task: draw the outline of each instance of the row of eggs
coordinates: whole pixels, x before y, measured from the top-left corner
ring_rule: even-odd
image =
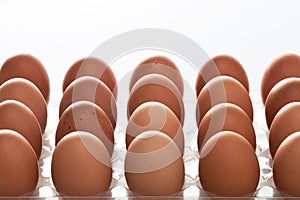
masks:
[[[126,132],[126,141],[127,151],[125,159],[125,176],[128,187],[134,193],[145,195],[168,195],[180,192],[183,186],[185,173],[183,157],[184,145],[184,136],[182,126],[184,122],[183,87],[183,80],[177,66],[169,59],[165,57],[160,56],[150,58],[140,63],[135,69],[131,77],[129,98],[128,103],[128,112],[129,120]]]
[[[256,138],[254,129],[252,124],[253,118],[253,112],[252,103],[248,92],[249,90],[248,78],[241,64],[235,58],[228,56],[218,56],[213,58],[202,67],[198,75],[196,86],[196,92],[198,93],[196,118],[198,123],[198,147],[200,155],[199,164],[199,177],[202,188],[206,191],[215,195],[226,196],[243,196],[255,192],[259,181],[260,173],[258,159],[255,153],[256,145]]]
[[[73,65],[66,74],[63,84],[64,94],[59,108],[60,120],[56,134],[56,147],[54,155],[63,154],[69,151],[58,151],[64,146],[70,146],[70,152],[75,150],[91,156],[81,162],[99,165],[99,159],[102,168],[110,175],[105,176],[107,184],[101,188],[109,188],[111,177],[111,169],[110,156],[113,150],[113,131],[116,125],[117,110],[115,104],[117,96],[117,83],[111,70],[106,64],[97,59],[90,58],[80,60]],[[182,97],[184,89],[181,76],[175,64],[167,58],[159,56],[148,59],[137,67],[130,81],[130,95],[128,103],[128,114],[129,120],[127,129],[126,142],[128,152],[137,153],[151,152],[170,144],[170,148],[175,156],[173,160],[161,153],[147,159],[162,158],[174,163],[181,163],[180,159],[184,148],[184,139],[182,128],[184,117]],[[215,153],[212,161],[217,167],[218,172],[221,166],[215,164],[216,158],[224,156],[224,149],[230,149],[235,152],[232,147],[244,139],[248,143],[240,142],[243,145],[255,147],[255,136],[251,122],[253,118],[253,108],[248,94],[249,88],[247,76],[240,64],[233,58],[229,56],[217,56],[207,63],[199,73],[196,86],[196,92],[198,97],[196,117],[199,128],[198,146],[201,151],[207,146],[212,146],[200,154],[199,176],[201,181],[201,162],[209,152]],[[26,115],[14,114],[9,120],[9,115],[4,115],[3,125],[0,136],[4,138],[19,138],[12,141],[31,144],[36,163],[41,151],[41,138],[46,126],[47,118],[47,104],[49,100],[50,87],[48,75],[41,63],[35,58],[29,55],[19,55],[6,60],[1,69],[0,80],[2,85],[0,89],[1,105],[0,109],[12,113],[5,105],[13,105],[30,113]],[[300,77],[297,67],[299,63],[299,57],[293,54],[289,54],[276,59],[265,72],[262,83],[262,97],[266,107],[266,117],[270,130],[270,149],[273,157],[271,137],[272,133],[272,127],[281,112],[280,108],[289,102],[282,100],[285,95],[279,92],[273,97],[272,87],[282,79],[290,78],[288,82],[297,82],[296,78],[289,77]],[[1,195],[16,195],[25,194],[35,187],[38,177],[37,164],[32,165],[31,173],[36,173],[27,188],[8,185],[15,184],[13,180],[8,183],[5,171],[0,172],[3,181]],[[89,113],[85,116],[100,113],[101,121],[102,138],[99,134],[90,135],[91,130],[84,131],[77,127],[79,119],[75,113]],[[231,115],[242,119],[247,119],[245,123],[231,123],[231,127],[222,127],[216,131],[209,133],[206,139],[207,126],[214,117],[223,116],[215,113],[225,112],[226,112],[225,125],[230,113],[241,113]],[[145,191],[139,193],[150,194],[154,190],[163,195],[150,184],[155,180],[150,178],[149,181],[136,182],[135,187],[141,187]],[[128,172],[132,172],[142,170],[146,175],[150,173],[147,165],[138,170],[132,159],[142,159],[127,155]],[[62,185],[72,185],[73,175],[77,173],[75,167],[73,171],[64,170],[71,175],[70,179],[62,178]],[[158,118],[163,113],[165,123],[148,127],[149,121]],[[171,177],[169,168],[158,163],[156,173],[160,174],[162,170]],[[82,194],[89,194],[90,188],[79,187],[75,189]],[[229,173],[214,178],[230,180]],[[37,124],[36,129],[27,130],[28,126],[23,124]],[[24,121],[30,118],[32,122],[14,123],[16,119]],[[221,187],[210,177],[209,181],[215,187]],[[62,156],[56,163],[64,163],[66,157]],[[97,65],[102,65],[100,72],[92,66]],[[176,172],[184,170],[184,166],[175,168]],[[17,124],[22,128],[18,129],[8,124]],[[236,195],[245,195],[236,188]],[[58,173],[56,177],[64,177],[64,172]],[[257,167],[245,168],[250,171],[255,171]],[[243,124],[244,132],[236,127]],[[7,151],[7,146],[2,144],[3,152]],[[211,164],[202,168],[210,170]],[[55,166],[52,162],[52,178]],[[183,185],[179,177],[177,185]],[[70,192],[62,190],[62,193],[72,193],[72,187]],[[33,94],[35,98],[29,98],[29,94]],[[129,187],[135,188],[127,180]],[[70,119],[74,120],[71,124],[67,124]],[[61,185],[54,184],[58,190]],[[22,173],[19,178],[30,172]],[[86,124],[89,130],[92,124]],[[238,132],[242,137],[230,131]],[[88,181],[80,183],[90,185]],[[299,100],[291,98],[290,102]],[[279,182],[275,180],[276,185],[280,186]],[[92,92],[86,88],[94,88]],[[156,145],[154,141],[158,141],[161,143]],[[19,180],[19,184],[27,184]],[[130,173],[125,177],[134,176]],[[241,165],[246,164],[236,160]],[[177,191],[171,189],[169,193]],[[285,117],[283,122],[289,120]],[[278,127],[291,127],[283,125]],[[13,91],[10,95],[9,88]],[[279,107],[275,102],[280,102]],[[83,120],[87,123],[91,120]],[[97,93],[101,95],[97,98]],[[296,109],[291,109],[297,113]]]
[[[117,89],[116,79],[111,69],[105,63],[98,59],[94,58],[84,58],[74,63],[69,69],[65,75],[63,83],[63,94],[59,108],[59,122],[57,126],[55,140],[56,138],[56,146],[53,153],[51,166],[52,178],[54,185],[59,193],[63,195],[95,195],[107,191],[111,183],[112,177],[111,157],[114,147],[114,130],[116,125],[117,113],[116,105]]]
[[[261,91],[265,106],[265,111],[266,119],[269,130],[269,142],[270,152],[273,159],[273,174],[274,182],[278,190],[289,195],[296,196],[300,195],[299,189],[300,177],[299,169],[300,165],[298,157],[300,154],[299,144],[300,146],[300,128],[299,124],[300,108],[300,57],[295,54],[286,54],[274,60],[272,64],[266,69],[262,82]]]
[[[42,148],[42,135],[46,127],[47,121],[47,104],[49,100],[50,90],[49,78],[45,69],[39,60],[29,55],[22,54],[12,57],[6,60],[1,68],[0,77],[0,119],[0,138],[0,154],[1,159],[0,166],[0,196],[23,195],[33,191],[36,187],[39,177],[39,171],[38,160],[40,156]]]

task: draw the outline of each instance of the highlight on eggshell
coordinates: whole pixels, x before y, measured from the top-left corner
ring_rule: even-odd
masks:
[[[110,90],[114,95],[115,99],[117,99],[118,89],[117,82],[114,74],[110,67],[103,61],[100,59],[96,57],[87,57],[81,59],[77,61],[69,68],[65,74],[63,82],[62,91],[63,89],[63,93],[69,85],[75,80],[83,76],[91,76],[96,78],[103,82]]]
[[[112,167],[109,153],[104,145],[99,138],[87,132],[77,131],[67,135],[61,139],[54,150],[51,166],[52,179],[56,189],[61,195],[76,196],[81,196],[100,195],[106,192],[110,188],[112,177]]]
[[[88,76],[85,76],[78,78],[71,83],[67,88],[63,94],[60,104],[59,109],[59,114],[60,118],[66,108],[70,105],[75,102],[84,100],[92,102],[96,104],[103,109],[109,118],[113,127],[115,128],[117,119],[117,108],[116,101],[112,93],[109,89],[103,82],[98,79],[94,77]]]
[[[28,141],[20,134],[12,130],[2,129],[0,132],[0,184],[0,196],[3,197],[18,199],[17,195],[18,196],[32,195],[37,186],[39,178],[39,166],[37,158],[35,153],[32,147]]]
[[[268,128],[270,128],[274,118],[281,108],[285,105],[292,102],[296,102],[300,101],[300,92],[299,94],[300,88],[300,78],[286,78],[277,83],[271,90],[266,100],[265,105],[265,112],[266,120]]]
[[[269,147],[272,158],[274,158],[275,155],[278,148],[283,141],[290,135],[296,132],[300,131],[300,122],[299,124],[300,116],[300,102],[291,102],[282,107],[278,112],[274,118],[270,128],[269,137]]]
[[[41,153],[42,147],[42,132],[38,121],[36,117],[32,111],[28,107],[22,103],[18,101],[12,100],[6,100],[0,103],[0,129],[9,129],[17,132],[20,134],[30,143],[36,154],[37,158],[39,158]]]
[[[129,146],[125,159],[125,176],[127,184],[132,192],[142,195],[170,195],[179,192],[182,188],[184,181],[184,164],[180,149],[170,137],[165,134],[158,131],[147,131],[138,135]]]
[[[0,86],[0,102],[7,100],[15,100],[19,101],[29,107],[30,109],[35,115],[39,122],[42,132],[44,132],[47,124],[47,119],[48,115],[47,110],[47,104],[42,94],[35,85],[31,82],[25,79],[21,78],[14,78],[7,81]]]
[[[249,83],[247,75],[244,68],[243,67],[239,61],[233,57],[229,55],[219,55],[212,58],[205,63],[200,69],[196,82],[196,95],[198,96],[201,91],[206,84],[208,82],[212,79],[218,76],[224,75],[229,76],[236,79],[237,80],[243,85],[248,92],[249,92]]]
[[[267,98],[272,88],[280,81],[284,79],[292,77],[296,77],[300,78],[300,57],[298,54],[292,53],[288,53],[280,56],[274,59],[271,63],[265,70],[262,78],[261,85],[261,94],[263,103],[265,104]]]
[[[300,179],[300,165],[299,158],[300,150],[299,146],[300,142],[300,131],[291,134],[282,142],[278,148],[273,161],[273,177],[276,188],[278,190],[286,196],[287,195],[291,196],[291,198],[299,197],[300,195],[299,187]]]
[[[128,119],[131,115],[138,106],[146,102],[152,101],[156,101],[164,104],[170,108],[175,114],[182,124],[184,123],[184,106],[182,97],[179,90],[171,80],[162,75],[156,74],[148,74],[138,80],[130,92],[128,102],[128,109],[127,107]]]
[[[28,80],[32,82],[39,90],[42,94],[47,104],[48,104],[50,96],[50,82],[49,77],[45,68],[41,62],[35,57],[29,54],[18,54],[20,55],[13,56],[7,59],[3,64],[0,71],[0,85],[1,85],[8,80],[14,78],[23,78]]]
[[[159,74],[164,76],[171,80],[176,86],[180,92],[183,97],[184,91],[184,86],[182,77],[180,72],[175,63],[170,59],[164,56],[154,56],[145,60],[138,64],[138,65],[134,70],[131,76],[130,82],[129,85],[129,91],[132,91],[131,90],[137,81],[144,76],[148,74]]]
[[[182,155],[178,147],[175,143],[170,137],[165,134],[158,131],[152,130],[148,130],[138,135],[132,142],[129,146],[126,156],[127,161],[126,162],[127,164],[125,170],[126,172],[137,173],[143,173],[152,172],[163,168],[169,165],[182,156]],[[136,152],[131,152],[130,145],[135,146],[138,141],[152,141],[160,140],[157,138],[165,138],[167,137],[166,141],[161,144],[152,142],[153,145],[141,147],[136,149]],[[152,161],[150,166],[149,162],[144,161]]]
[[[130,144],[134,139],[136,137],[140,134],[146,131],[150,130],[159,131],[167,135],[174,140],[183,154],[184,148],[184,135],[182,127],[180,122],[175,115],[172,110],[163,104],[158,102],[147,102],[142,104],[133,112],[128,121],[128,124],[126,130],[126,147],[128,148]]]
[[[239,107],[233,104],[229,103],[222,103],[214,106],[205,114],[199,126],[198,131],[198,139],[197,141],[199,152],[201,152],[201,150],[207,141],[214,135],[222,131],[232,131],[239,134],[245,138],[250,143],[254,150],[256,149],[256,138],[255,131],[253,127],[252,122],[248,115]]]
[[[64,137],[70,133],[77,131],[83,131],[88,132],[94,135],[101,140],[107,149],[111,156],[113,154],[114,146],[114,130],[108,117],[104,111],[97,105],[91,102],[87,101],[79,101],[70,105],[63,113],[61,117],[57,126],[55,137],[56,144]]]
[[[259,162],[254,150],[250,143],[242,136],[232,131],[223,131],[216,134],[209,139],[204,146],[200,154],[199,165],[199,176],[202,187],[208,193],[219,196],[228,197],[239,197],[253,194],[256,190],[259,182],[260,174]]]
[[[242,84],[235,79],[231,77],[227,76],[219,76],[210,80],[204,87],[200,93],[197,99],[196,112],[196,121],[198,126],[202,119],[209,109],[215,105],[222,103],[231,103],[236,105],[242,108],[247,114],[252,121],[253,119],[253,109],[251,100],[249,94],[246,89],[242,85]]]

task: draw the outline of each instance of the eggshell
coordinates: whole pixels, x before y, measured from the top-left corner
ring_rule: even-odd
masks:
[[[180,122],[174,113],[165,105],[158,102],[147,102],[140,105],[132,114],[128,122],[126,133],[126,147],[128,148],[129,145],[136,136],[148,130],[152,130],[159,131],[167,135],[174,140],[183,154],[184,148],[184,137],[182,127]]]
[[[35,115],[39,122],[42,132],[45,130],[47,122],[47,105],[41,93],[35,85],[31,82],[25,79],[21,78],[14,78],[7,81],[0,86],[0,102],[2,102],[6,100],[16,100],[26,105]]]
[[[183,125],[184,119],[184,107],[182,97],[179,91],[172,81],[164,76],[157,74],[149,74],[139,79],[136,83],[129,94],[128,107],[128,119],[137,107],[143,103],[153,101],[162,103],[171,109]]]
[[[72,82],[65,91],[61,100],[59,110],[59,114],[60,118],[66,108],[73,103],[79,101],[84,100],[92,102],[100,106],[110,119],[113,129],[116,125],[117,116],[117,112],[116,101],[113,95],[107,86],[102,82],[96,78],[88,76],[84,76],[86,77],[81,77]]]
[[[118,89],[117,84],[117,82],[113,72],[109,66],[103,61],[95,57],[87,57],[79,60],[74,63],[68,70],[65,75],[63,82],[63,93],[69,85],[76,79],[83,76],[90,76],[95,77],[102,81],[103,83],[107,85],[107,86],[114,95],[115,98],[117,98]]]
[[[110,156],[104,144],[95,136],[86,132],[77,131],[69,134],[60,140],[55,149],[53,155],[51,168],[52,178],[55,187],[58,192],[63,195],[81,196],[86,195],[98,195],[108,190],[112,179],[112,173]]]
[[[131,90],[134,85],[139,79],[148,74],[159,74],[163,75],[172,81],[176,86],[183,96],[184,90],[183,80],[179,70],[173,61],[168,58],[164,56],[153,56],[143,61],[139,64],[138,65],[133,72],[129,85],[129,90]]]
[[[222,75],[230,76],[230,77],[234,78],[240,82],[249,93],[249,84],[247,75],[243,67],[238,60],[237,61],[234,57],[227,55],[218,55],[207,61],[201,68],[198,75],[196,82],[196,91],[197,97],[207,82],[213,78]]]
[[[44,98],[47,103],[49,102],[50,92],[50,83],[48,75],[46,70],[42,64],[38,59],[31,55],[27,54],[22,54],[11,57],[5,61],[1,68],[0,73],[0,85],[1,85],[8,80],[14,78],[23,78],[28,80],[35,84],[42,94]]]
[[[0,132],[0,192],[0,196],[16,196],[25,195],[34,191],[37,185],[39,174],[38,164],[36,155],[33,149],[26,139],[20,134],[12,130],[2,129]]]
[[[15,131],[19,133],[30,143],[39,159],[42,147],[42,133],[40,128],[39,123],[33,112],[26,106],[23,104],[17,101],[13,100],[7,100],[0,103],[0,129],[9,129]]]
[[[285,105],[291,102],[295,102],[300,101],[300,78],[288,78],[279,82],[274,86],[270,92],[268,97],[265,103],[265,113],[268,127],[269,129],[271,125],[274,118],[280,109]]]
[[[300,188],[300,162],[299,158],[300,152],[300,132],[295,132],[289,136],[282,142],[277,151],[274,158],[273,167],[273,174],[274,182],[278,190],[298,198],[300,195],[299,186]]]
[[[286,138],[291,134],[295,132],[300,131],[300,102],[293,102],[287,104],[279,110],[279,111],[274,118],[274,119],[270,128],[269,137],[270,152],[273,158],[279,146],[283,141]]]
[[[65,110],[60,119],[57,127],[56,134],[56,144],[66,135],[72,132],[79,131],[85,131],[90,133],[98,137],[103,143],[106,147],[111,156],[112,155],[114,146],[114,134],[113,136],[114,131],[109,119],[105,113],[100,107],[95,104],[91,102],[85,101],[79,101],[72,104]]]
[[[219,196],[243,196],[255,192],[259,182],[260,172],[258,160],[252,146],[245,138],[238,134],[230,131],[223,131],[211,137],[204,146],[200,154],[199,169],[199,175],[201,184],[204,190]]]
[[[222,103],[213,107],[206,113],[201,122],[199,126],[198,133],[198,149],[201,150],[206,141],[215,134],[222,131],[232,131],[239,134],[249,141],[255,151],[256,145],[256,139],[255,132],[253,127],[252,122],[246,113],[239,107],[233,104],[229,103]]]
[[[275,59],[266,69],[263,75],[262,81],[261,84],[261,93],[263,102],[264,104],[266,100],[268,95],[271,90],[275,85],[277,83],[282,80],[286,78],[293,77],[300,77],[300,58],[299,56],[295,54],[289,53],[290,54],[285,54]]]
[[[142,195],[168,195],[176,193],[180,191],[184,182],[184,165],[180,150],[173,140],[170,137],[163,133],[155,131],[149,131],[142,133],[135,138],[128,147],[128,151],[125,158],[125,176],[128,187],[133,192]]]
[[[202,119],[209,109],[215,105],[222,103],[231,103],[236,105],[243,109],[247,114],[252,122],[253,118],[253,109],[251,100],[247,91],[237,80],[231,77],[227,76],[220,76],[212,79],[206,84],[200,93],[197,100],[196,116],[197,124],[199,124]]]

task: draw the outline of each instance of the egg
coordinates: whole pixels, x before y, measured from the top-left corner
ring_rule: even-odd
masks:
[[[207,61],[201,68],[198,74],[198,76],[196,82],[196,91],[197,97],[207,82],[213,78],[222,75],[230,76],[230,77],[234,78],[240,82],[249,93],[249,84],[247,75],[243,67],[238,60],[237,61],[234,57],[227,55],[218,55]]]
[[[197,124],[199,124],[202,119],[209,109],[215,105],[222,103],[231,103],[236,105],[243,109],[247,114],[252,122],[253,118],[253,109],[251,100],[249,95],[246,89],[235,79],[231,77],[227,76],[220,76],[212,79],[206,84],[200,93],[197,100],[196,117]]]
[[[0,132],[0,196],[16,196],[27,195],[33,192],[36,188],[39,176],[39,171],[37,159],[36,155],[33,149],[26,139],[20,134],[12,130],[2,129]]]
[[[129,86],[129,90],[131,90],[134,85],[139,79],[148,74],[158,74],[163,75],[171,80],[177,87],[181,94],[182,96],[184,92],[184,89],[183,80],[179,70],[173,61],[168,58],[164,56],[154,56],[145,60],[138,64],[138,65],[133,72],[130,81]]]
[[[0,102],[2,102],[6,100],[16,100],[26,105],[35,115],[39,122],[42,132],[45,130],[47,122],[47,105],[41,93],[35,85],[31,82],[25,79],[21,78],[14,78],[7,81],[0,86]]]
[[[68,106],[75,102],[83,100],[89,101],[94,103],[101,107],[106,114],[107,114],[114,129],[116,125],[117,116],[117,112],[116,101],[113,95],[107,86],[103,82],[96,78],[88,76],[84,76],[77,79],[70,84],[63,94],[60,104],[59,111],[60,118],[62,114]]]
[[[162,103],[171,109],[183,125],[184,119],[184,107],[182,97],[180,92],[171,80],[162,75],[156,74],[148,74],[137,81],[136,83],[130,92],[129,96],[128,105],[128,119],[137,107],[143,103],[153,101]]]
[[[299,56],[295,54],[289,53],[290,54],[285,54],[275,59],[266,69],[263,75],[263,77],[261,83],[261,93],[263,102],[264,104],[266,100],[268,95],[271,90],[275,85],[277,83],[282,80],[286,78],[293,77],[299,77],[300,79],[300,58]]]
[[[300,78],[288,78],[279,82],[273,87],[268,96],[265,103],[265,114],[268,127],[269,129],[271,125],[274,118],[280,109],[285,105],[291,102],[298,101],[300,101],[300,92],[299,94],[300,88]]]
[[[13,100],[7,100],[0,103],[0,129],[9,129],[17,132],[23,136],[30,143],[36,154],[37,158],[39,158],[41,153],[42,145],[42,134],[40,126],[38,121],[34,114],[28,107],[21,103],[17,101]]]
[[[269,136],[269,140],[270,152],[273,158],[279,146],[283,141],[286,138],[291,134],[295,132],[300,131],[300,102],[293,102],[287,104],[283,107],[279,111],[274,118],[272,124],[270,128]]]
[[[246,113],[239,107],[233,104],[229,103],[222,103],[213,107],[206,113],[201,122],[199,126],[198,133],[198,149],[201,150],[206,141],[215,134],[222,131],[232,131],[239,134],[245,138],[252,146],[255,151],[256,145],[256,139],[255,132],[253,127],[252,122]]]
[[[216,134],[210,138],[204,146],[200,154],[199,167],[199,175],[201,184],[204,190],[210,193],[221,196],[244,196],[255,192],[259,182],[260,172],[258,160],[252,146],[245,138],[238,134],[230,131],[224,131]]]
[[[295,132],[287,137],[281,144],[278,148],[274,158],[273,167],[273,174],[274,182],[278,190],[284,193],[286,193],[295,197],[299,197],[300,195],[299,186],[300,188],[300,163],[299,159],[300,151],[300,132]]]
[[[56,134],[56,144],[66,135],[72,132],[79,131],[85,131],[90,133],[98,137],[103,143],[106,147],[111,156],[112,155],[114,146],[114,130],[112,126],[108,117],[102,109],[94,103],[86,101],[79,101],[72,104],[65,110],[60,119],[57,127]]]
[[[112,178],[112,172],[110,156],[104,144],[95,136],[89,133],[80,131],[76,131],[67,135],[59,141],[53,153],[51,168],[52,180],[57,191],[62,195],[79,196],[98,195],[107,191],[110,186]]]
[[[147,131],[138,135],[131,143],[128,148],[125,159],[125,176],[128,187],[133,192],[140,195],[170,195],[181,191],[184,181],[184,164],[180,149],[170,137],[163,133],[156,131]]]
[[[114,95],[115,98],[117,98],[118,89],[117,84],[117,82],[113,72],[109,66],[106,63],[99,59],[95,57],[87,57],[79,60],[74,63],[68,70],[65,75],[63,82],[63,91],[65,91],[68,86],[76,79],[83,76],[90,76],[95,77],[102,81],[103,83],[107,85],[107,86]]]
[[[126,146],[127,148],[135,137],[140,134],[148,130],[152,130],[159,131],[167,135],[174,140],[183,154],[184,148],[184,136],[182,127],[180,122],[174,113],[165,105],[158,102],[147,102],[140,105],[132,114],[128,122],[126,130]]]
[[[14,78],[23,78],[28,80],[35,84],[42,94],[44,98],[47,103],[49,102],[50,92],[50,83],[48,75],[46,70],[42,64],[38,59],[31,55],[27,54],[21,54],[11,57],[5,61],[1,68],[0,73],[0,85],[1,85],[8,80]]]

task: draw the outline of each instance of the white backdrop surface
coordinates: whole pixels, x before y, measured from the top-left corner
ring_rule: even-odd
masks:
[[[273,58],[287,52],[300,53],[300,22],[299,1],[213,1],[163,1],[159,0],[145,1],[134,0],[122,1],[37,1],[18,1],[1,0],[0,5],[0,61],[1,65],[9,56],[20,53],[31,53],[40,59],[47,69],[51,78],[52,90],[60,90],[62,78],[68,67],[74,62],[82,57],[89,55],[97,46],[114,35],[127,31],[139,28],[160,28],[169,29],[184,34],[199,44],[211,56],[219,54],[230,54],[236,57],[244,66],[248,74],[251,85],[259,85],[263,71]]]

